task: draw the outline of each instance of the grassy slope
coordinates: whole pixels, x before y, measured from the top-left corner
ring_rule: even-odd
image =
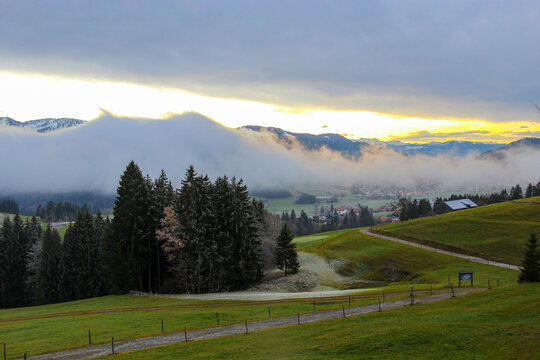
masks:
[[[164,320],[165,332],[183,331],[184,325],[191,329],[216,326],[216,312],[219,312],[220,324],[241,323],[245,320],[253,321],[267,319],[269,306],[273,317],[287,316],[314,311],[311,300],[295,300],[264,303],[256,302],[214,301],[125,296],[108,296],[65,303],[22,308],[0,310],[0,343],[7,343],[9,357],[22,355],[25,351],[30,355],[83,346],[87,345],[88,330],[92,330],[93,343],[107,343],[113,335],[117,341],[158,334],[162,331],[160,321]],[[347,306],[347,297],[331,299],[317,302],[316,311]],[[377,302],[377,297],[373,296],[369,299],[353,297],[351,304],[354,306]]]
[[[325,233],[325,238],[310,237],[314,240],[308,241],[309,237],[296,238],[297,248],[301,251],[315,253],[330,260],[335,259],[344,260],[345,264],[339,271],[345,275],[352,276],[357,279],[376,281],[390,281],[384,270],[389,267],[389,263],[410,275],[403,278],[397,286],[405,284],[432,284],[436,287],[447,286],[449,274],[451,282],[458,285],[457,273],[461,271],[474,271],[475,286],[487,286],[488,278],[494,284],[498,278],[500,285],[507,285],[513,283],[517,280],[518,272],[510,270],[471,262],[466,260],[448,256],[393,242],[365,235],[355,230],[334,232],[338,235],[332,238],[331,233]]]
[[[540,235],[540,197],[536,197],[512,202],[507,202],[430,217],[399,223],[389,224],[376,229],[388,235],[443,247],[450,247],[456,251],[482,256],[494,260],[518,265],[520,261],[524,243],[530,234],[534,232]]]
[[[119,359],[177,359],[181,358],[200,359],[298,359],[432,359],[436,358],[453,359],[540,359],[540,288],[537,284],[515,285],[424,305],[418,305],[365,315],[316,323],[269,330],[217,339],[184,343],[166,346],[114,356]]]

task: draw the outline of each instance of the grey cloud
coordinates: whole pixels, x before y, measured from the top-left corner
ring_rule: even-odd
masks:
[[[119,118],[107,114],[82,126],[46,134],[38,134],[28,131],[0,129],[0,153],[7,154],[2,166],[2,175],[0,179],[0,193],[45,191],[64,192],[80,190],[114,192],[121,172],[130,160],[134,160],[154,178],[164,168],[177,187],[188,165],[193,164],[199,172],[206,173],[213,178],[224,174],[243,178],[250,188],[301,188],[314,185],[342,185],[350,183],[412,186],[423,183],[437,183],[444,187],[470,187],[488,185],[524,183],[540,180],[540,152],[524,152],[507,157],[512,161],[504,162],[481,160],[473,156],[458,159],[450,157],[406,156],[390,151],[367,153],[358,161],[347,160],[330,151],[308,152],[295,148],[288,150],[274,142],[271,137],[249,137],[235,130],[224,127],[198,114],[190,113],[161,120]]]
[[[283,104],[371,110],[415,116],[447,116],[480,118],[503,121],[531,119],[536,116],[528,101],[540,97],[540,74],[537,70],[540,54],[538,18],[540,3],[532,0],[509,2],[500,1],[404,2],[398,0],[370,2],[300,1],[113,1],[98,0],[64,2],[45,0],[41,1],[8,1],[0,3],[0,68],[37,72],[46,72],[132,81],[160,86],[171,86],[212,95],[246,98]]]

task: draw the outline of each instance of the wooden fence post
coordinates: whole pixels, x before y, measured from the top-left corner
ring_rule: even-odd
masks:
[[[345,319],[345,314],[344,305],[342,308],[342,314]]]
[[[163,320],[161,320],[161,330],[162,334],[164,331],[164,327]]]
[[[187,327],[184,327],[185,342],[189,341],[188,340],[187,335]]]
[[[301,314],[297,313],[297,322],[299,326],[300,324],[300,315]]]
[[[245,333],[248,334],[248,328],[247,321],[245,321]]]
[[[216,312],[216,320],[218,326],[219,324],[219,314],[220,313]]]
[[[268,311],[268,317],[270,320],[271,316],[271,310],[269,306]]]
[[[454,283],[451,283],[451,287],[452,297],[455,297],[454,289],[453,284]]]
[[[91,330],[88,330],[88,338],[89,344],[92,344],[91,339]]]
[[[24,360],[28,359],[27,358],[27,355],[25,351],[24,356]]]
[[[380,298],[378,302],[378,308],[380,312],[381,310],[381,305]]]
[[[112,351],[112,355],[116,354],[115,353],[114,348],[114,337],[112,337],[111,343]]]

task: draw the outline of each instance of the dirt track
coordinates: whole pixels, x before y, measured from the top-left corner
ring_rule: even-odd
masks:
[[[413,242],[400,239],[371,232],[371,228],[366,228],[359,231],[367,235],[376,237],[420,248],[426,250],[447,255],[451,256],[466,259],[474,262],[515,270],[520,270],[518,266],[497,262],[492,261],[485,259],[477,257],[444,250],[428,246]]]
[[[115,353],[131,351],[182,342],[186,340],[199,340],[232,335],[261,330],[294,325],[309,323],[348,316],[370,313],[379,311],[379,304],[361,306],[301,314],[297,316],[292,316],[260,321],[187,331],[143,338],[118,342],[114,344]],[[111,354],[112,350],[111,344],[98,345],[29,357],[28,359],[38,360],[53,359],[86,359]],[[451,298],[451,293],[423,297],[415,299],[415,304],[428,303]],[[410,299],[383,302],[380,309],[385,310],[410,305]],[[482,290],[478,288],[456,289],[456,296]]]

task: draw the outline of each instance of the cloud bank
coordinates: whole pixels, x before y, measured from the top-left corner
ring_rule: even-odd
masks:
[[[516,1],[459,1],[433,2],[416,0],[405,2],[397,0],[364,2],[315,0],[285,1],[137,1],[42,1],[5,1],[0,3],[0,68],[4,69],[126,81],[179,88],[208,95],[251,99],[280,105],[371,110],[410,116],[476,118],[500,121],[538,120],[529,101],[540,103],[540,74],[537,70],[540,57],[540,28],[538,24],[540,2],[532,0]]]
[[[199,114],[187,113],[160,120],[120,118],[107,114],[84,125],[47,134],[38,134],[18,129],[0,129],[0,153],[4,154],[0,179],[0,193],[23,192],[59,192],[86,191],[115,192],[120,176],[129,160],[135,160],[144,172],[155,178],[163,168],[177,187],[190,163],[201,173],[208,173],[211,179],[224,174],[243,178],[250,188],[301,188],[307,185],[379,184],[384,185],[392,184],[411,186],[427,183],[437,183],[445,187],[476,186],[523,183],[540,180],[539,152],[521,152],[508,157],[505,162],[481,160],[474,156],[459,159],[447,157],[404,156],[391,151],[376,151],[365,153],[359,161],[348,160],[331,151],[307,152],[297,148],[287,149],[276,143],[269,137],[250,137],[236,130],[227,128]]]

